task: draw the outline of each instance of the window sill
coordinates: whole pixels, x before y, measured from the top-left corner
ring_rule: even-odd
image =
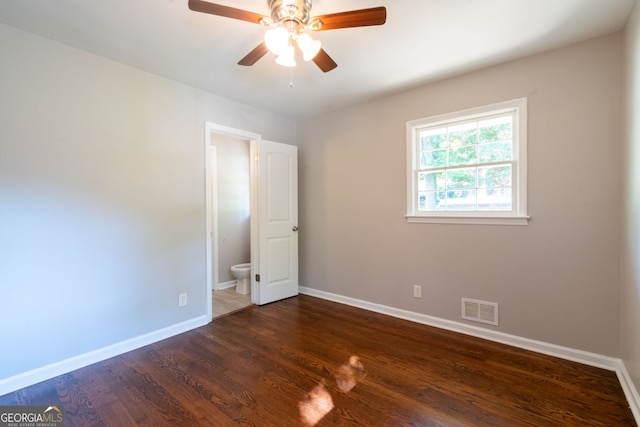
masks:
[[[530,218],[529,216],[507,217],[494,216],[472,217],[450,216],[416,216],[406,215],[406,219],[408,223],[422,223],[441,224],[490,225],[527,225]]]

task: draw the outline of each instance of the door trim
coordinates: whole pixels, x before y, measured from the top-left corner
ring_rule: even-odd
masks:
[[[211,166],[212,156],[212,150],[210,149],[212,142],[212,134],[217,134],[224,135],[246,140],[253,141],[261,139],[262,135],[206,121],[205,124],[204,146],[205,162],[205,195],[206,213],[205,217],[206,237],[206,295],[207,317],[212,320],[213,314],[212,302],[213,282],[214,274],[217,274],[217,263],[212,262],[213,249],[211,236],[214,231],[214,224],[212,219],[213,213],[213,201],[211,200],[213,171]],[[252,258],[252,270],[255,271],[254,262]],[[252,289],[252,303],[253,297],[254,290]],[[252,288],[254,287],[254,282],[252,279]],[[253,194],[253,187],[251,191]],[[251,209],[253,212],[253,205]]]
[[[207,232],[208,242],[212,249],[208,254],[208,260],[212,263],[211,274],[211,278],[210,282],[213,290],[218,290],[219,278],[217,273],[219,272],[219,258],[213,254],[218,254],[219,248],[218,239],[213,237],[218,235],[218,214],[217,185],[218,183],[216,167],[217,163],[217,147],[210,145],[208,146],[209,152],[209,159],[208,163],[210,168],[210,173],[207,181],[210,185],[208,193],[209,199],[209,206],[207,215],[212,225],[211,230]]]

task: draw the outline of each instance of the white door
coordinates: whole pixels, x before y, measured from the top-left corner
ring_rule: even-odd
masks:
[[[252,157],[254,161],[254,174],[252,218],[252,302],[261,305],[297,295],[298,291],[298,222],[297,173],[297,147],[263,140],[251,141]]]

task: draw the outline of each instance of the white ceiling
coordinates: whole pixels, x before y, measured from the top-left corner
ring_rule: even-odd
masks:
[[[304,117],[378,97],[438,79],[622,30],[636,0],[313,0],[312,16],[379,6],[387,7],[387,23],[383,26],[343,29],[315,33],[326,51],[338,64],[337,69],[324,74],[311,62],[298,61],[298,66],[292,69],[277,65],[272,54],[268,54],[252,67],[241,67],[236,63],[262,40],[264,27],[247,22],[195,12],[188,9],[186,0],[1,0],[0,5],[0,22],[226,97],[264,109],[297,117]],[[268,0],[216,0],[220,4],[268,15]]]

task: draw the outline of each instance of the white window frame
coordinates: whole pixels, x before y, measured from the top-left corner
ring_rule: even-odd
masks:
[[[527,204],[527,98],[516,99],[431,117],[408,121],[406,125],[407,171],[407,211],[406,218],[409,223],[448,223],[471,224],[522,225],[528,225]],[[479,119],[488,116],[513,112],[516,119],[513,125],[513,163],[514,167],[513,178],[513,210],[508,212],[482,211],[460,211],[426,212],[418,211],[417,171],[419,166],[418,149],[418,135],[420,130],[428,127],[443,126],[460,122]]]

